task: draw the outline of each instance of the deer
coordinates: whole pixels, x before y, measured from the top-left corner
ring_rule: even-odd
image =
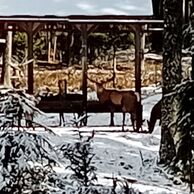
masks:
[[[104,84],[108,82],[113,80],[113,77],[110,78],[105,81],[100,81],[100,82],[93,80],[92,79],[88,77],[88,78],[91,82],[95,83],[96,87],[95,89],[99,100],[100,104],[103,104],[109,106],[110,110],[110,126],[114,126],[114,113],[115,111],[117,106],[120,106],[123,114],[122,127],[122,131],[124,131],[125,119],[125,113],[130,113],[131,117],[131,121],[133,129],[136,130],[135,128],[136,122],[136,112],[138,103],[140,103],[140,96],[138,92],[135,92],[131,90],[127,90],[107,89],[104,86]]]
[[[67,93],[67,80],[65,79],[61,80],[60,79],[58,83],[59,87],[59,93],[62,99],[66,100],[67,101],[83,101],[83,95],[81,94]],[[80,117],[84,115],[83,114],[82,108],[78,108],[78,112],[77,113],[78,117],[76,118],[82,118]],[[83,124],[86,125],[86,123],[84,123],[84,117],[83,116],[83,121],[82,119],[79,124],[80,124],[81,127]],[[75,112],[74,114],[74,119],[76,119]],[[61,115],[62,116],[63,114],[64,113],[60,113]],[[64,118],[65,117],[60,117],[63,118],[64,121]],[[80,109],[82,110],[79,110]]]
[[[67,81],[65,79],[63,79],[58,80],[58,86],[59,90],[57,94],[56,95],[52,95],[40,96],[38,93],[38,95],[42,101],[58,101],[62,103],[62,104],[66,102],[67,101],[82,101],[83,99],[83,95],[79,94],[68,94],[67,91]],[[65,125],[64,111],[62,107],[61,108],[59,111],[59,126]],[[82,115],[82,111],[80,110],[78,113],[78,117]]]
[[[40,98],[40,101],[52,102],[53,101],[62,101],[62,97],[59,93],[55,95],[50,94],[52,95],[46,95],[48,94],[44,95],[39,95],[41,94],[36,95],[36,98]],[[65,124],[65,120],[64,118],[63,111],[59,111],[59,126],[61,126]]]
[[[161,123],[161,106],[162,100],[159,100],[153,107],[151,111],[150,118],[147,122],[148,125],[148,129],[149,133],[152,133],[153,131],[157,120],[160,120],[159,126]]]

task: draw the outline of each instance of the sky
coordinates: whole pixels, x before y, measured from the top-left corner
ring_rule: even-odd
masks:
[[[36,15],[40,16],[45,15],[55,15],[59,16],[78,15],[152,15],[152,9],[151,0],[124,0],[120,1],[116,0],[0,0],[0,16],[9,15]]]

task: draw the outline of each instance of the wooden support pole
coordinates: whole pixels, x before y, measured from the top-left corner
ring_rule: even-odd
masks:
[[[83,109],[83,113],[86,114],[87,114],[87,24],[82,24],[81,26],[81,30],[82,46],[82,61],[81,59],[82,67],[82,83],[83,99],[83,103],[82,105]],[[84,122],[85,127],[87,123],[87,122],[87,116]]]
[[[141,95],[141,67],[143,60],[143,45],[144,47],[143,40],[143,33],[141,31],[141,26],[136,26],[135,31],[135,91],[139,93],[140,97],[140,100],[138,104],[136,112],[137,118],[137,130],[138,132],[142,125],[142,112]]]
[[[29,27],[27,31],[28,37],[28,60],[34,59],[33,58],[33,33],[34,35],[33,30],[33,23],[31,22],[28,27]],[[32,62],[28,64],[28,92],[29,94],[33,94],[34,86],[33,88],[34,79],[33,74],[34,76],[33,66],[33,62]]]

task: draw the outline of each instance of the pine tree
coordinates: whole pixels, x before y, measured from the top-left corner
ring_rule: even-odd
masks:
[[[0,130],[1,128],[0,137],[0,193],[12,193],[10,194],[30,193],[40,191],[39,193],[52,188],[55,189],[55,182],[53,178],[54,174],[53,166],[55,166],[59,163],[54,149],[52,145],[47,138],[44,137],[35,133],[32,133],[25,130],[25,126],[22,126],[22,122],[26,120],[26,114],[30,114],[37,115],[34,113],[41,113],[41,111],[36,108],[35,105],[34,97],[25,93],[24,91],[5,88],[1,88],[0,93]],[[18,130],[15,129],[14,124],[18,124]]]
[[[73,173],[73,179],[77,181],[80,185],[80,190],[82,190],[81,194],[82,193],[86,193],[86,191],[92,189],[92,187],[97,179],[96,172],[95,174],[96,168],[96,167],[92,165],[92,160],[95,155],[92,152],[91,142],[94,135],[94,132],[93,135],[90,137],[85,138],[80,135],[79,141],[73,144],[66,144],[62,145],[60,150],[62,151],[64,157],[68,159],[70,162],[70,166],[66,167],[71,169]]]
[[[49,186],[53,186],[51,182],[49,182],[50,177],[54,174],[53,166],[57,165],[57,158],[50,142],[45,138],[40,135],[35,134],[27,132],[17,131],[4,131],[0,136],[0,167],[1,171],[0,176],[0,192],[21,193],[30,192],[38,190],[42,191],[47,190]]]

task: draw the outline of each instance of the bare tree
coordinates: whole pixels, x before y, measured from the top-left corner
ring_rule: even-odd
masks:
[[[12,31],[8,31],[6,39],[6,43],[5,56],[4,73],[4,75],[3,82],[4,86],[8,87],[12,87],[11,80],[11,66],[10,66],[12,54]]]

